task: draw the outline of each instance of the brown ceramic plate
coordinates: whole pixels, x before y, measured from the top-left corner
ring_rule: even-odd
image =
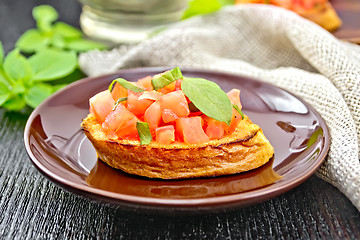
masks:
[[[107,88],[110,82],[117,77],[121,77],[131,81],[164,71],[164,68],[139,68],[135,69],[122,70],[114,74],[93,78],[88,78],[74,83],[50,97],[34,110],[27,123],[24,135],[25,145],[29,156],[36,167],[49,179],[67,189],[87,197],[118,204],[122,206],[151,209],[192,211],[224,209],[251,205],[277,196],[295,187],[311,176],[322,163],[329,148],[330,139],[328,129],[324,121],[318,113],[307,103],[286,91],[267,83],[241,76],[218,72],[189,69],[183,69],[184,76],[205,78],[218,83],[226,91],[235,88],[240,89],[244,113],[248,115],[252,121],[260,125],[275,149],[275,156],[269,163],[258,169],[246,173],[229,176],[175,181],[154,180],[130,175],[111,168],[97,160],[96,153],[92,146],[80,129],[81,120],[88,114],[88,99],[96,93]],[[284,178],[279,179],[277,174]]]

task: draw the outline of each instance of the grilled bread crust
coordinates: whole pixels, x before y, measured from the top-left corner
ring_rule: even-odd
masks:
[[[84,132],[93,145],[97,152],[99,158],[113,168],[119,169],[127,173],[152,178],[171,179],[175,179],[216,176],[233,174],[251,170],[260,167],[270,160],[274,153],[274,149],[264,135],[261,129],[258,125],[252,123],[247,116],[240,122],[235,132],[218,140],[212,140],[206,143],[200,144],[188,144],[181,142],[177,142],[167,145],[161,144],[153,141],[148,145],[140,145],[139,141],[131,140],[111,139],[103,130],[101,126],[93,115],[89,114],[83,121],[81,125]]]
[[[306,12],[300,13],[298,14],[301,16],[316,23],[327,30],[331,32],[334,31],[339,28],[342,24],[342,22],[335,10],[329,2],[322,4],[313,9]]]
[[[339,28],[342,24],[342,22],[340,18],[333,7],[330,2],[324,2],[326,3],[319,4],[319,3],[313,8],[306,11],[301,12],[297,12],[299,15],[307,19],[316,23],[325,29],[331,32],[334,31]],[[264,1],[262,0],[236,0],[235,4],[254,3],[264,3]]]

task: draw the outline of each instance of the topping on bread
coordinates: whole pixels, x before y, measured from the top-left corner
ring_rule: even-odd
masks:
[[[252,122],[241,110],[240,93],[239,89],[233,89],[226,94],[217,84],[204,79],[183,77],[179,67],[164,73],[141,79],[134,83],[121,79],[114,80],[108,90],[101,91],[89,100],[90,106],[90,114],[82,121],[82,128],[96,150],[99,158],[110,166],[131,174],[153,178],[173,179],[216,176],[232,174],[252,170],[265,164],[274,154],[273,148],[264,135],[260,127]]]

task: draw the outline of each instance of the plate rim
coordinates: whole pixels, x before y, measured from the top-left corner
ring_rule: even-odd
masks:
[[[91,198],[104,200],[104,198],[113,203],[125,203],[145,206],[184,208],[186,209],[216,207],[224,208],[228,205],[245,206],[252,205],[251,200],[256,199],[256,204],[278,196],[296,187],[311,177],[324,162],[330,148],[331,136],[326,122],[314,107],[313,107],[302,98],[272,83],[263,81],[259,78],[251,77],[239,74],[226,72],[222,71],[193,68],[182,68],[183,72],[201,73],[210,74],[221,74],[237,78],[243,78],[247,80],[258,82],[283,90],[301,101],[307,108],[311,110],[322,123],[324,140],[322,144],[322,149],[320,153],[316,158],[317,162],[308,170],[299,175],[294,179],[290,181],[275,183],[265,187],[244,192],[221,196],[198,198],[185,198],[181,199],[146,197],[112,192],[76,183],[58,175],[46,168],[34,155],[30,147],[30,129],[35,116],[39,115],[41,108],[51,99],[61,94],[68,89],[72,88],[90,81],[96,81],[96,79],[105,79],[115,75],[120,75],[125,73],[154,72],[161,72],[170,68],[168,67],[141,67],[137,68],[122,69],[115,72],[93,77],[86,77],[70,84],[43,101],[38,107],[33,110],[26,123],[24,131],[24,140],[26,151],[31,161],[40,172],[41,174],[62,187],[73,192],[81,192]],[[266,189],[272,185],[277,184],[275,188]]]

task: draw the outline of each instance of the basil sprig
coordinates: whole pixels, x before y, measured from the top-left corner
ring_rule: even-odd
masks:
[[[226,93],[215,83],[202,78],[190,78],[184,77],[181,86],[183,92],[189,99],[200,111],[206,115],[219,121],[225,122],[228,125],[230,125],[232,116],[232,105]]]
[[[152,79],[152,85],[155,90],[157,90],[162,88],[183,77],[181,71],[179,67],[177,67],[173,69],[160,74],[155,75]]]
[[[55,22],[58,18],[58,13],[54,8],[48,5],[41,5],[33,8],[32,15],[36,22],[37,28],[35,29],[30,29],[20,36],[16,43],[16,47],[20,49],[20,51],[27,53],[33,53],[38,51],[43,48],[52,47],[59,49],[64,49],[78,52],[82,52],[95,49],[107,49],[106,45],[92,40],[83,38],[83,33],[79,29],[60,21]]]
[[[109,86],[109,91],[112,92],[114,84],[117,82],[118,83],[125,88],[130,90],[134,92],[143,92],[147,90],[140,88],[136,86],[132,83],[122,78],[118,78],[112,81],[112,82]]]
[[[152,140],[152,136],[150,131],[149,124],[145,122],[138,122],[137,121],[136,126],[140,139],[140,144],[142,145],[146,145],[150,144],[151,140]]]
[[[57,21],[58,17],[57,11],[52,7],[48,5],[41,5],[34,8],[32,12],[37,27],[24,32],[16,42],[16,48],[6,55],[0,41],[0,108],[5,108],[12,111],[22,111],[27,105],[33,108],[37,107],[42,101],[50,95],[68,84],[85,76],[78,67],[77,57],[77,53],[93,49],[105,49],[106,45],[84,38],[83,34],[80,30],[62,22]],[[22,53],[26,53],[25,57]]]
[[[27,105],[34,108],[40,104],[47,97],[64,86],[66,85],[57,83],[66,76],[70,76],[75,70],[77,66],[77,58],[75,53],[71,52],[66,52],[58,50],[44,48],[33,55],[29,58],[24,57],[19,51],[19,49],[15,49],[8,53],[5,59],[2,47],[0,42],[0,107],[6,108],[13,111],[19,111]]]

